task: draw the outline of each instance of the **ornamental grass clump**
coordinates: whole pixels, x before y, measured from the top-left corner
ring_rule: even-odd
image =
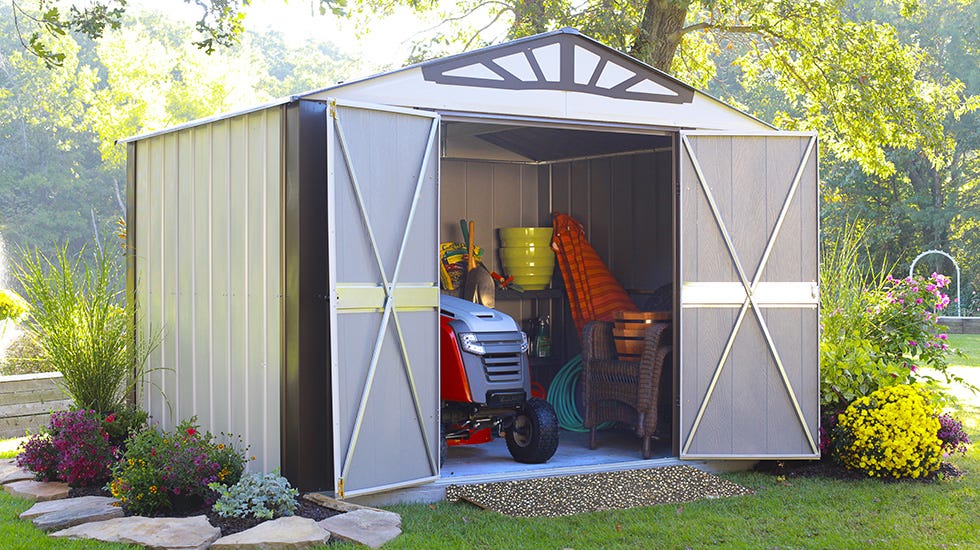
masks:
[[[212,483],[234,484],[240,479],[245,467],[245,450],[218,440],[211,433],[199,431],[195,418],[181,423],[172,431],[163,432],[157,428],[150,428],[134,436],[129,440],[125,454],[112,468],[112,480],[109,486],[110,494],[119,499],[125,509],[132,514],[151,515],[167,510],[178,513],[197,510],[203,506],[211,506],[217,498],[217,492],[208,485]]]
[[[856,400],[838,417],[838,422],[833,429],[834,457],[847,468],[863,472],[871,477],[916,478],[927,476],[939,468],[943,454],[941,441],[938,436],[940,423],[929,395],[921,386],[902,384],[883,388]]]
[[[34,337],[42,351],[44,360],[63,375],[62,386],[76,408],[93,410],[104,415],[118,409],[126,398],[132,394],[144,373],[144,366],[149,353],[159,341],[159,334],[133,336],[131,327],[140,325],[133,307],[126,304],[122,263],[112,251],[116,247],[105,247],[88,252],[84,249],[71,256],[66,247],[60,247],[52,259],[38,251],[22,251],[15,273],[33,309],[24,326]]]

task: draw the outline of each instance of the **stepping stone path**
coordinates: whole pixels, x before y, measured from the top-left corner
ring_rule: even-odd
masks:
[[[333,537],[377,548],[401,534],[401,517],[395,513],[366,507],[313,494],[306,496],[309,500],[345,513],[319,521],[293,516],[264,522],[250,529],[220,539],[220,530],[209,523],[205,515],[188,518],[150,518],[135,516],[125,517],[115,498],[96,496],[68,498],[68,486],[62,482],[34,482],[32,473],[19,469],[12,459],[0,460],[0,484],[11,495],[36,501],[20,518],[31,521],[42,530],[53,531],[50,536],[58,538],[83,539],[134,544],[155,550],[256,549],[299,550],[324,544]]]

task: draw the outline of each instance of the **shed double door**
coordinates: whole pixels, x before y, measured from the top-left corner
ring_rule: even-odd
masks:
[[[335,492],[340,498],[430,481],[439,476],[439,359],[438,222],[439,216],[438,169],[439,117],[433,113],[331,100],[327,116],[327,207],[330,322],[329,333],[333,429],[332,438]]]
[[[680,206],[678,211],[680,304],[679,319],[679,449],[681,458],[814,458],[819,456],[818,192],[816,135],[780,132],[747,135],[711,132],[682,132],[679,137]]]

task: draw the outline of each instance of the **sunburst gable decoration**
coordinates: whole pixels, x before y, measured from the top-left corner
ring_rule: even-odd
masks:
[[[624,54],[592,40],[572,28],[554,32],[501,46],[494,46],[422,64],[423,77],[428,81],[449,85],[517,90],[548,90],[571,91],[622,99],[668,103],[691,103],[695,90],[669,76]]]

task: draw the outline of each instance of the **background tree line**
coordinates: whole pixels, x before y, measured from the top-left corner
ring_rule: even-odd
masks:
[[[445,23],[421,36],[411,61],[478,47],[496,41],[571,26],[697,86],[778,127],[819,131],[821,137],[822,229],[828,236],[853,223],[863,232],[871,254],[867,261],[903,272],[918,252],[935,248],[951,252],[962,266],[965,298],[980,284],[980,3],[970,0],[683,0],[463,0],[449,6],[428,0],[311,0],[314,4],[366,29],[376,17],[404,7],[439,16]],[[88,241],[93,233],[110,231],[120,212],[124,149],[113,144],[115,139],[331,83],[349,74],[354,64],[325,42],[289,49],[280,35],[251,33],[241,22],[248,3],[241,0],[207,0],[194,30],[151,14],[135,13],[118,0],[90,1],[90,10],[57,10],[58,2],[41,0],[32,20],[17,0],[1,13],[3,57],[0,64],[0,229],[13,244],[46,244],[57,240]],[[924,271],[954,272],[937,256],[922,261]]]

